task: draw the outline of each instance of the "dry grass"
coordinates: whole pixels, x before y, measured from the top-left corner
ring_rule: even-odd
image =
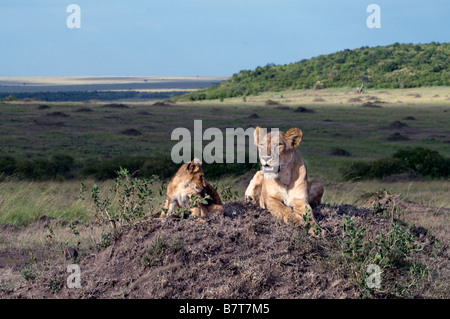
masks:
[[[334,88],[319,90],[297,90],[278,92],[268,92],[262,93],[256,96],[250,96],[246,97],[246,104],[262,104],[269,99],[284,105],[349,105],[359,105],[366,102],[370,102],[384,106],[406,105],[411,106],[416,105],[420,106],[429,105],[449,105],[450,93],[448,87],[426,87],[424,88],[398,89],[367,89],[361,94],[357,93],[357,89],[347,88]],[[229,104],[242,103],[242,98],[231,98],[226,100],[222,103]],[[204,101],[201,103],[211,103],[211,101]]]

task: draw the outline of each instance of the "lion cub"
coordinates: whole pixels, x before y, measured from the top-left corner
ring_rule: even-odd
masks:
[[[192,215],[201,218],[205,218],[210,214],[219,215],[223,215],[224,211],[222,202],[218,193],[210,184],[206,182],[201,161],[195,158],[192,162],[183,164],[172,178],[168,185],[166,193],[166,199],[163,206],[164,209],[160,216],[164,218],[167,214],[176,213],[176,210],[182,207],[186,208],[190,207],[191,196],[195,195],[200,197],[211,196],[207,200],[207,204],[199,204],[198,206],[191,209]]]

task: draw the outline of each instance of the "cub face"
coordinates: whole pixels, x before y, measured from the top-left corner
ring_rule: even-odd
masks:
[[[188,174],[189,178],[187,182],[189,186],[193,189],[199,194],[204,190],[206,186],[206,182],[205,177],[202,166],[202,161],[201,163],[198,159],[194,159],[193,161],[187,164],[186,169],[186,173]]]

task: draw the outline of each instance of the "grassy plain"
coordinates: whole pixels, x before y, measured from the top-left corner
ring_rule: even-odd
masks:
[[[173,145],[179,141],[171,141],[171,133],[174,128],[186,126],[192,133],[194,120],[203,119],[203,128],[216,127],[220,129],[258,126],[286,130],[292,127],[299,127],[305,134],[298,150],[307,163],[310,177],[323,182],[329,187],[323,198],[330,203],[354,203],[364,191],[370,192],[382,187],[386,187],[410,200],[423,202],[432,206],[450,208],[449,181],[402,181],[395,183],[376,181],[353,183],[343,183],[341,168],[357,160],[371,160],[390,156],[400,148],[421,146],[437,151],[445,157],[450,157],[450,89],[445,87],[433,87],[398,90],[367,90],[361,95],[350,89],[335,89],[266,93],[256,96],[215,101],[187,102],[173,104],[129,103],[121,107],[112,107],[96,101],[75,103],[13,102],[0,104],[0,142],[2,154],[18,158],[47,158],[53,154],[67,154],[73,157],[77,163],[120,156],[149,156],[156,153],[169,155]],[[0,203],[0,223],[11,222],[22,226],[34,218],[43,215],[68,218],[84,215],[83,210],[76,202],[79,180],[60,182],[27,182],[10,179],[0,184],[2,196]],[[222,181],[243,195],[249,176],[229,177]],[[408,139],[399,141],[389,139],[395,132]],[[137,129],[138,135],[127,135],[126,130]],[[334,149],[346,150],[346,155],[339,155]]]

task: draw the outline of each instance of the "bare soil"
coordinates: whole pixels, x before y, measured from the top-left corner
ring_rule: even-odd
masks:
[[[148,219],[123,228],[110,235],[110,241],[106,248],[92,247],[85,250],[69,247],[62,249],[60,244],[55,243],[28,249],[13,249],[5,245],[0,251],[0,298],[7,298],[226,298],[230,299],[245,298],[360,298],[362,292],[343,263],[338,242],[343,236],[342,215],[352,216],[357,226],[365,226],[367,238],[372,239],[388,232],[391,226],[391,218],[372,209],[346,205],[324,205],[314,208],[314,216],[324,231],[322,235],[315,236],[307,235],[304,229],[285,224],[272,216],[269,212],[241,202],[230,202],[225,204],[225,215],[221,217],[212,217],[204,223],[193,219]],[[414,260],[428,267],[430,274],[416,287],[409,288],[407,297],[418,298],[450,298],[449,287],[450,270],[448,233],[445,228],[433,233],[440,234],[437,240],[426,228],[414,226],[411,231],[424,251],[414,256]],[[81,288],[67,288],[67,266],[71,264],[76,264],[80,267]],[[28,230],[2,224],[0,242],[11,242],[17,239],[19,234]],[[412,214],[429,214],[431,219],[436,212],[432,209],[427,210],[414,204],[399,201],[393,204]],[[34,232],[42,231],[43,237],[56,221],[43,218],[30,226]],[[365,296],[374,298],[406,297],[378,291]],[[393,198],[378,199],[378,203],[388,211]],[[35,278],[26,279],[27,271],[35,273]],[[438,239],[440,243],[439,250],[432,249]],[[382,282],[387,285],[393,282]]]

